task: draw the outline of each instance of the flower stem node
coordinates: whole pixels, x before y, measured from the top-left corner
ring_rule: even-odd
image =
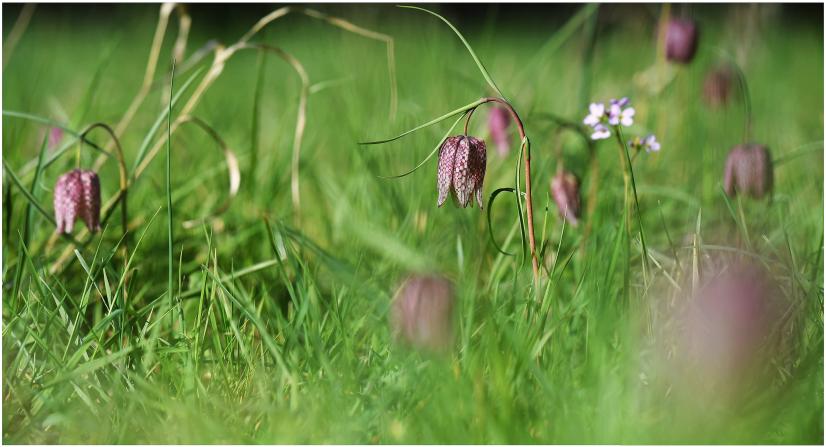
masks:
[[[451,192],[457,205],[464,208],[472,204],[472,196],[474,196],[481,210],[483,206],[482,192],[486,168],[486,146],[484,141],[468,136],[460,135],[447,138],[440,147],[437,178],[438,194],[438,207],[442,206]]]
[[[100,211],[101,207],[100,184],[98,176],[94,171],[88,170],[75,169],[59,177],[54,190],[54,207],[58,233],[72,233],[75,221],[79,217],[83,220],[90,232],[96,232],[100,230]]]

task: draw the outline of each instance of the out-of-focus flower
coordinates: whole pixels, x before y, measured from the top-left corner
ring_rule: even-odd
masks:
[[[650,134],[643,138],[636,137],[628,142],[629,146],[633,149],[639,150],[643,149],[647,152],[658,152],[661,148],[660,144],[656,139],[655,135]]]
[[[503,157],[507,155],[510,150],[508,130],[511,121],[509,111],[502,107],[493,107],[490,111],[488,122],[489,131],[492,138],[496,145],[498,154]]]
[[[607,109],[604,103],[591,103],[589,106],[589,114],[583,119],[583,123],[591,127],[593,131],[590,137],[594,140],[607,139],[613,134],[608,126],[629,126],[633,125],[633,118],[635,114],[635,109],[629,106],[630,102],[626,96],[618,100],[612,98]]]
[[[48,138],[48,148],[52,149],[57,147],[59,143],[62,139],[64,134],[63,130],[59,127],[53,127],[49,129]]]
[[[668,61],[688,64],[693,58],[697,49],[698,35],[698,31],[696,23],[692,20],[688,19],[671,19],[668,23],[665,37],[666,41],[666,57]]]
[[[754,198],[759,199],[770,193],[773,187],[773,169],[771,155],[766,146],[758,144],[749,143],[735,146],[728,155],[724,176],[724,189],[727,195],[732,197],[739,193],[746,194]]]
[[[604,125],[602,124],[598,124],[593,127],[593,131],[591,135],[592,140],[597,140],[606,139],[610,137],[611,133],[609,129]]]
[[[469,203],[472,207],[472,196],[474,196],[481,210],[483,206],[482,193],[486,167],[486,146],[484,141],[468,136],[461,135],[447,138],[440,147],[437,178],[438,194],[438,206],[442,206],[451,192],[459,206],[465,208]]]
[[[635,114],[635,109],[632,107],[626,107],[630,102],[627,97],[624,97],[619,100],[611,99],[610,104],[610,108],[608,118],[608,123],[613,126],[622,125],[627,127],[633,125],[633,117]]]
[[[551,181],[551,190],[552,196],[558,208],[559,214],[573,226],[577,226],[579,217],[581,216],[581,204],[579,190],[579,182],[577,178],[574,174],[560,169]]]
[[[732,85],[735,77],[731,68],[724,66],[713,69],[708,72],[704,80],[703,89],[703,99],[709,106],[714,107],[725,106],[728,102],[732,93]]]
[[[95,171],[75,169],[59,177],[54,190],[54,207],[58,233],[72,233],[75,221],[79,217],[83,220],[90,231],[95,232],[100,230],[100,213],[101,203],[99,179]]]
[[[603,118],[605,115],[605,105],[602,103],[591,103],[589,106],[589,113],[583,121],[587,125],[593,127],[602,122]]]
[[[778,322],[776,312],[779,293],[768,272],[761,267],[745,261],[738,261],[726,265],[698,289],[691,300],[685,316],[683,339],[688,357],[705,377],[712,379],[725,379],[738,372],[746,371],[752,366],[767,338],[776,334],[775,327]]]
[[[390,321],[394,337],[415,347],[438,351],[444,351],[450,348],[453,338],[453,313],[455,301],[452,283],[448,280],[440,276],[430,275],[410,275],[397,290],[391,309]]]

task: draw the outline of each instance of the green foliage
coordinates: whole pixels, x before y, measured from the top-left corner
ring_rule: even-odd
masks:
[[[265,63],[252,51],[235,54],[191,114],[209,123],[240,158],[242,189],[226,212],[192,229],[181,223],[207,214],[225,201],[228,181],[224,161],[207,135],[182,126],[169,141],[170,173],[157,157],[129,190],[131,244],[124,260],[120,227],[111,223],[87,244],[69,237],[52,239],[51,189],[58,176],[74,165],[63,146],[40,151],[49,123],[64,125],[71,141],[88,122],[117,123],[139,90],[158,12],[154,5],[121,5],[117,21],[82,18],[86,5],[67,17],[40,5],[3,72],[4,239],[3,244],[3,442],[12,443],[819,443],[823,442],[823,28],[791,22],[766,6],[758,35],[742,36],[729,23],[733,9],[717,6],[695,7],[702,29],[699,55],[657,94],[638,75],[655,64],[657,5],[614,8],[585,6],[570,19],[530,28],[491,20],[482,25],[431,7],[460,29],[474,56],[443,22],[413,11],[387,6],[324,6],[323,11],[394,37],[400,101],[395,121],[388,116],[387,55],[381,45],[303,16],[280,18],[254,39],[282,48],[300,60],[318,89],[312,89],[300,162],[302,205],[299,220],[290,197],[290,165],[300,83],[286,63]],[[733,397],[686,393],[661,361],[660,310],[692,276],[692,265],[721,254],[747,250],[782,282],[790,322],[781,354],[763,366],[766,379]],[[490,213],[436,205],[435,159],[397,180],[379,176],[406,171],[428,157],[453,122],[448,119],[381,146],[362,146],[358,142],[400,133],[489,94],[496,84],[504,88],[531,136],[535,221],[545,281],[534,291],[529,263],[505,254],[521,251],[516,202],[501,199]],[[709,109],[701,100],[703,76],[718,55],[711,47],[745,51],[742,69],[750,85],[753,139],[770,147],[777,163],[774,200],[726,199],[720,186],[727,150],[741,139],[745,112],[738,101],[724,109]],[[446,357],[420,353],[393,343],[386,318],[396,286],[409,271],[438,271],[455,281],[458,300],[455,349]],[[614,141],[596,144],[597,179],[589,165],[591,148],[576,132],[558,132],[548,113],[578,124],[587,112],[580,91],[594,101],[629,95],[638,111],[634,133],[655,132],[663,151],[634,157],[633,174],[649,263],[644,277],[640,233],[626,240],[621,162]],[[167,80],[176,26],[173,13],[153,88],[120,140],[132,172],[188,100],[209,71],[210,57],[176,74],[174,92]],[[548,193],[559,147],[567,168],[582,177],[583,198],[594,210],[576,229],[564,225]],[[225,30],[212,30],[194,6],[188,56],[214,37],[233,42],[255,23],[234,18]],[[513,188],[519,150],[503,158],[489,152],[485,195]],[[110,159],[99,168],[104,203],[119,192],[117,165]],[[486,139],[486,108],[478,109],[468,131]],[[51,270],[62,250],[77,244],[62,268]],[[3,28],[12,28],[16,10],[6,5]],[[585,193],[593,180],[600,180],[594,204]],[[82,165],[91,166],[98,152],[84,151]],[[109,142],[98,135],[94,148]]]

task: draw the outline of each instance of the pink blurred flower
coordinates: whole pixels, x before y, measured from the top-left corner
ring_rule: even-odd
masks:
[[[440,276],[430,275],[411,275],[402,284],[397,291],[392,305],[390,319],[391,326],[395,339],[419,348],[438,351],[444,351],[450,348],[453,338],[453,313],[455,301],[452,283],[448,280]]]
[[[54,190],[54,207],[58,233],[72,233],[75,221],[79,217],[83,220],[90,231],[95,232],[100,230],[100,213],[101,203],[99,178],[94,171],[75,169],[59,177]]]
[[[497,151],[498,154],[503,157],[507,155],[510,150],[508,129],[511,119],[508,110],[502,107],[493,107],[490,111],[488,122],[489,131],[492,139],[496,145]]]

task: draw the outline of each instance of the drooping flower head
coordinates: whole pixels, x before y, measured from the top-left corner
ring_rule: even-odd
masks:
[[[454,299],[453,287],[449,280],[440,276],[428,275],[411,275],[402,284],[397,291],[391,309],[390,322],[394,337],[415,347],[439,351],[447,350],[452,342],[453,328],[453,321]]]
[[[693,58],[697,49],[698,33],[697,25],[693,20],[687,19],[672,19],[668,22],[665,36],[666,56],[667,60],[685,64],[689,63]]]
[[[490,109],[488,121],[489,132],[496,146],[498,154],[503,157],[507,155],[510,152],[509,137],[507,130],[511,120],[509,111],[503,107],[494,107]]]
[[[735,76],[730,67],[723,66],[714,69],[708,72],[704,80],[703,89],[703,100],[711,107],[718,107],[725,106],[729,101],[732,91],[733,83]]]
[[[440,148],[437,180],[438,192],[438,206],[442,206],[451,192],[458,206],[463,207],[472,206],[472,196],[474,196],[481,210],[483,206],[482,193],[486,167],[486,146],[484,141],[468,136],[460,135],[447,138]]]
[[[633,125],[633,118],[635,114],[635,109],[629,106],[630,100],[626,97],[619,99],[611,99],[607,108],[604,103],[591,103],[589,106],[589,113],[582,122],[592,128],[591,138],[594,140],[607,139],[612,135],[611,130],[608,126],[617,126],[621,125],[627,127]]]
[[[551,190],[552,196],[558,208],[559,214],[573,226],[577,226],[579,217],[581,216],[581,204],[579,190],[579,181],[575,175],[569,172],[560,169],[551,181]]]
[[[739,193],[746,194],[754,198],[759,199],[771,192],[773,185],[773,168],[771,155],[767,147],[763,145],[750,143],[736,146],[730,152],[727,159],[724,176],[724,189],[727,195],[732,197]]]
[[[59,177],[54,190],[54,207],[58,233],[71,233],[76,220],[79,216],[85,223],[90,232],[100,231],[100,212],[101,204],[99,176],[93,171],[87,170],[75,169]]]

